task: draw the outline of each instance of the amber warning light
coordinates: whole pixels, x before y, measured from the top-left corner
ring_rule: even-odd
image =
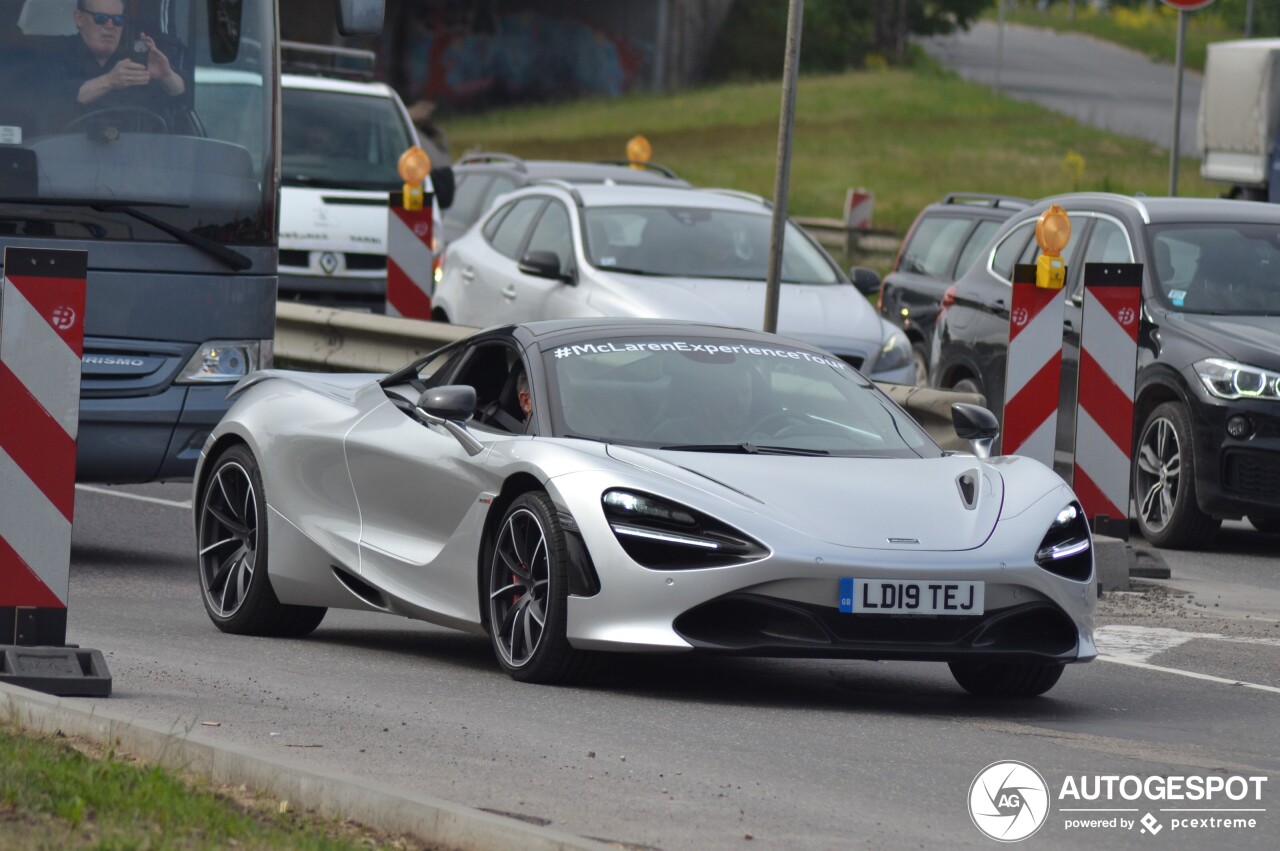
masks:
[[[643,135],[636,135],[627,142],[626,149],[627,158],[632,168],[643,169],[645,164],[650,161],[652,154],[652,148],[650,143]]]
[[[1042,253],[1037,260],[1036,286],[1045,289],[1060,289],[1065,285],[1066,269],[1061,253],[1068,243],[1071,233],[1071,226],[1066,211],[1057,204],[1053,204],[1036,220],[1035,237]]]
[[[401,156],[398,163],[398,172],[404,182],[403,193],[403,209],[414,211],[422,209],[424,196],[423,184],[431,169],[431,162],[427,153],[421,147],[413,146],[406,150]]]

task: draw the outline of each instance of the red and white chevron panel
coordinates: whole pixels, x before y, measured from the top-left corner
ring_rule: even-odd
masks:
[[[1100,516],[1127,522],[1130,493],[1138,330],[1140,323],[1142,264],[1087,264],[1085,271],[1079,378],[1076,418],[1076,444],[1072,485],[1091,521]]]
[[[1043,289],[1035,286],[1036,266],[1021,263],[1015,269],[1010,316],[1010,338],[1007,358],[1001,452],[1031,457],[1053,467],[1061,374],[1065,289]]]
[[[84,251],[7,248],[4,253],[4,273],[0,288],[0,611],[10,607],[55,610],[65,628],[76,459],[87,257]]]
[[[431,296],[434,284],[434,254],[432,247],[434,232],[434,212],[433,193],[427,192],[422,210],[412,211],[404,209],[400,192],[392,192],[388,221],[386,315],[427,320],[431,319]]]

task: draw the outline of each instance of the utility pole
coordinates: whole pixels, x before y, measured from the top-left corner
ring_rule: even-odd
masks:
[[[790,169],[803,10],[803,0],[789,0],[790,4],[784,61],[783,83],[777,161],[772,217],[769,261],[766,290],[763,330],[770,333],[776,332],[779,306],[781,272],[787,214]]]

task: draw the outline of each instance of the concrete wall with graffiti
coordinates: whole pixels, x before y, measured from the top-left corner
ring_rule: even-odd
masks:
[[[589,3],[548,0],[536,3],[492,0],[454,9],[447,5],[425,8],[402,29],[384,35],[385,54],[398,55],[402,63],[397,86],[410,95],[463,106],[593,95],[612,96],[654,84],[659,3]]]

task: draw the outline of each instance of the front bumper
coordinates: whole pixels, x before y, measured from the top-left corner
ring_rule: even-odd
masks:
[[[1264,400],[1224,400],[1196,394],[1191,405],[1197,501],[1202,510],[1214,516],[1236,518],[1243,515],[1280,516],[1280,402]],[[1237,414],[1246,416],[1254,428],[1246,438],[1231,438],[1226,429],[1227,420]]]
[[[1095,576],[1077,582],[1037,567],[1031,557],[1060,507],[1075,498],[1061,485],[1016,517],[1002,519],[988,540],[976,549],[944,552],[844,547],[809,538],[760,514],[729,510],[713,516],[765,543],[772,553],[757,561],[728,567],[676,570],[649,569],[629,559],[600,510],[600,494],[607,488],[633,486],[601,473],[583,472],[553,479],[548,485],[554,500],[574,518],[601,583],[597,594],[569,598],[567,636],[575,647],[599,650],[659,652],[703,651],[749,655],[950,661],[978,656],[1057,663],[1090,660],[1098,654],[1092,638]],[[839,611],[839,583],[845,577],[910,581],[982,581],[985,589],[985,613],[981,616],[844,614]],[[705,511],[707,503],[683,499]]]
[[[364,310],[377,313],[385,313],[386,291],[386,272],[367,276],[324,276],[293,273],[283,267],[279,273],[278,296],[281,301],[291,301],[327,307]]]

